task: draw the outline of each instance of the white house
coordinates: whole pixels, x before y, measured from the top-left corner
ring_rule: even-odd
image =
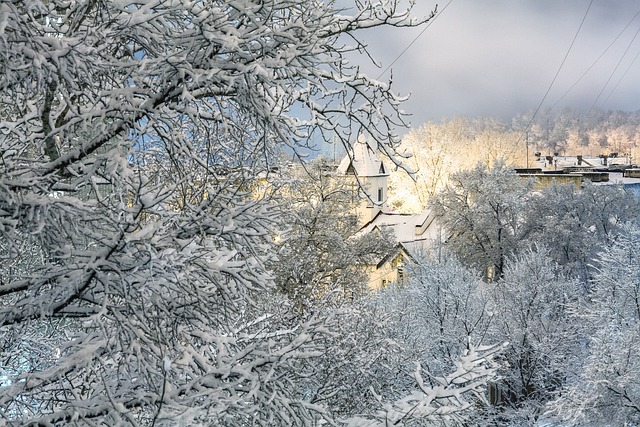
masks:
[[[360,201],[356,210],[361,226],[361,232],[365,233],[377,230],[389,230],[397,243],[392,251],[368,267],[369,287],[376,290],[390,283],[402,281],[406,277],[404,269],[407,263],[414,262],[417,256],[436,247],[441,241],[441,230],[430,211],[426,210],[419,214],[406,214],[391,212],[387,208],[388,172],[382,160],[375,149],[370,145],[364,136],[360,135],[357,141],[353,144],[352,149],[342,160],[337,169],[337,176],[352,180],[354,194],[358,194]]]

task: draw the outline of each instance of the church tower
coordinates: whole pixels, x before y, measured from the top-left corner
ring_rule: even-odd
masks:
[[[362,133],[338,166],[337,173],[340,176],[344,176],[352,179],[355,191],[359,199],[359,204],[357,209],[358,219],[361,224],[365,224],[372,220],[381,212],[387,212],[387,185],[388,173],[384,164],[374,148],[368,142]]]

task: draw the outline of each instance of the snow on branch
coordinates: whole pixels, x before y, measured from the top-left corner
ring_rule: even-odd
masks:
[[[493,358],[503,349],[504,345],[474,347],[472,344],[466,354],[462,355],[455,365],[457,370],[443,377],[433,377],[428,374],[431,384],[426,384],[424,376],[425,372],[418,362],[413,376],[417,386],[414,392],[400,399],[390,403],[380,402],[381,407],[374,415],[348,418],[341,421],[342,425],[350,427],[385,427],[391,425],[401,425],[406,422],[417,420],[430,421],[441,421],[455,418],[479,402],[484,402],[487,384],[496,378],[497,365]]]

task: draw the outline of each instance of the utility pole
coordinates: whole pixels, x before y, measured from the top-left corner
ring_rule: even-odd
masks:
[[[528,137],[529,133],[530,132],[526,131],[526,167],[528,170],[529,166],[529,144]]]

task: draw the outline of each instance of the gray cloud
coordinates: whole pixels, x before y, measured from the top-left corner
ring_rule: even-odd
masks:
[[[392,67],[394,86],[397,92],[413,94],[404,109],[413,114],[411,121],[415,127],[425,122],[459,115],[472,116],[494,116],[507,120],[519,113],[534,110],[539,104],[552,81],[574,37],[589,4],[589,0],[535,0],[528,1],[506,0],[453,0],[418,40]],[[594,0],[583,26],[567,59],[542,107],[567,108],[586,110],[594,104],[597,108],[632,111],[640,110],[640,58],[633,60],[640,51],[640,35],[633,40],[634,35],[640,28],[639,15],[587,75],[578,80],[605,50],[640,9],[640,3],[632,0],[607,1]],[[392,29],[367,33],[365,39],[372,53],[385,69],[422,29]],[[435,4],[420,0],[416,10],[425,15]],[[370,74],[376,78],[380,70],[370,69]],[[447,2],[439,4],[441,10]],[[390,77],[388,72],[382,79]]]

